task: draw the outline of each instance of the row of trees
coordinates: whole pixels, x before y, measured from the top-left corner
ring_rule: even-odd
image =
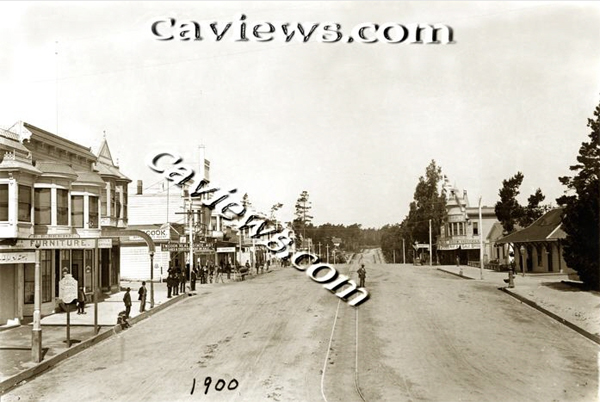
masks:
[[[312,205],[309,199],[309,192],[303,191],[300,195],[295,205],[295,217],[293,223],[293,227],[301,246],[303,239],[312,239],[313,251],[318,253],[320,248],[321,255],[325,255],[328,249],[331,254],[335,248],[333,238],[341,239],[340,250],[351,252],[359,252],[362,248],[371,246],[376,248],[380,242],[380,230],[372,228],[363,229],[360,224],[352,224],[348,226],[341,224],[335,224],[327,223],[317,226],[313,225],[312,221],[313,217],[310,213]]]

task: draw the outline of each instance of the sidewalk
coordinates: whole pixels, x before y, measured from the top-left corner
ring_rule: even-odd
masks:
[[[575,282],[569,281],[567,274],[528,274],[524,275],[517,273],[514,277],[514,288],[508,289],[504,279],[508,278],[508,272],[499,272],[483,269],[483,281],[500,288],[507,293],[552,317],[598,343],[600,339],[600,292],[581,290]],[[480,280],[481,272],[479,268],[464,266],[438,266],[437,269],[451,274],[459,275],[462,268],[462,278]]]
[[[81,343],[93,344],[108,337],[115,331],[118,313],[125,310],[123,300],[124,290],[114,294],[108,295],[98,303],[98,320],[99,330],[98,334],[94,334],[94,303],[87,303],[85,307],[86,314],[78,315],[75,308],[70,314],[70,338],[72,342],[71,348],[67,348],[66,341],[66,312],[56,313],[43,317],[41,321],[42,327],[42,344],[44,357],[41,363],[32,363],[31,356],[32,323],[0,331],[0,383],[12,377],[34,370],[29,376],[39,374],[50,366],[50,359],[60,355],[65,358],[83,349],[77,345],[89,347]],[[144,316],[139,311],[138,291],[142,281],[136,282],[121,281],[121,289],[131,288],[132,306],[130,316],[132,321],[143,319],[166,306],[184,298],[182,294],[168,299],[166,283],[154,283],[154,308],[150,310],[150,283],[146,284],[148,294]],[[224,283],[215,283],[201,284],[196,280],[196,290],[193,294],[201,295],[211,289],[234,282],[233,273],[230,280],[224,273]],[[283,268],[280,266],[271,267],[270,271],[256,275],[256,271],[246,276],[246,280],[278,270]],[[189,291],[190,282],[185,283]]]
[[[78,344],[112,331],[117,322],[118,313],[124,310],[123,296],[126,292],[122,291],[111,295],[98,303],[98,316],[99,334],[94,334],[94,303],[85,304],[86,315],[78,315],[75,308],[70,314],[70,338],[72,342],[71,348],[67,348],[66,339],[66,312],[56,313],[43,317],[41,321],[42,327],[42,345],[44,357],[40,364],[31,362],[31,339],[32,323],[5,330],[0,331],[0,381],[1,381],[42,364],[51,358],[68,351]],[[131,287],[132,303],[131,319],[140,316],[138,300],[137,302],[137,289],[141,286],[141,282],[122,282],[120,286]],[[154,283],[155,297],[155,310],[160,306],[168,301],[167,297],[166,283]],[[149,300],[146,304],[146,315],[150,309]]]

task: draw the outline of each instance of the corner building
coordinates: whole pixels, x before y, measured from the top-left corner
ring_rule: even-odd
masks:
[[[88,148],[26,123],[21,123],[8,130],[0,129],[0,325],[11,319],[29,317],[33,312],[35,277],[35,249],[39,248],[41,272],[42,314],[47,316],[58,307],[59,281],[66,272],[72,274],[87,294],[93,291],[94,277],[98,278],[99,289],[106,292],[117,291],[119,287],[119,238],[102,238],[103,231],[125,228],[127,224],[127,185],[130,181],[112,161],[106,140],[102,142],[98,156]]]

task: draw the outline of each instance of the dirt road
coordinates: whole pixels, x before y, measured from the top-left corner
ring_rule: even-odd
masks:
[[[597,345],[482,282],[462,280],[427,267],[374,264],[379,259],[372,251],[362,256],[367,266],[367,287],[372,297],[357,309],[351,307],[294,268],[279,269],[244,282],[205,286],[195,296],[64,362],[52,370],[5,395],[1,401],[30,400],[59,401],[193,401],[361,401],[360,392],[366,401],[596,401],[598,388]],[[337,266],[338,270],[354,277],[357,264]],[[204,394],[207,375],[212,379],[208,393]]]

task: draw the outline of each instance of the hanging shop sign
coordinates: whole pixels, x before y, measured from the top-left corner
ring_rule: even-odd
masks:
[[[217,253],[232,253],[236,251],[236,248],[234,247],[217,247]]]

